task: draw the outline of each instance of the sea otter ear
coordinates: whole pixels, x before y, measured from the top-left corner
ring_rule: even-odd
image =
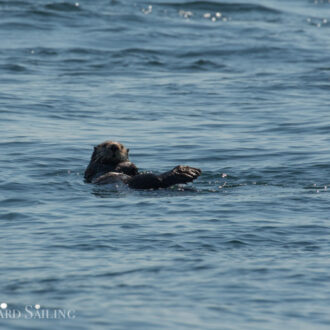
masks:
[[[95,145],[93,151],[91,158],[91,160],[94,160],[97,154],[97,148]]]
[[[94,146],[94,152],[97,148],[97,146]]]

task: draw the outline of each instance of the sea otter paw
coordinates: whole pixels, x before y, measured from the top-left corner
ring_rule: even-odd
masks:
[[[193,168],[193,167],[179,165],[172,169],[171,174],[172,175],[173,175],[177,182],[178,183],[186,183],[190,182],[194,180],[201,175],[201,170],[197,168]]]
[[[109,172],[105,174],[101,176],[100,176],[92,181],[92,183],[100,185],[106,184],[110,184],[122,181],[122,182],[126,182],[130,177],[128,175],[121,173],[111,172]]]

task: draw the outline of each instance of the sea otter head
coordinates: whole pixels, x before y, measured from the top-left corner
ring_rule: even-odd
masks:
[[[117,142],[110,141],[106,141],[94,147],[94,151],[92,157],[92,161],[95,161],[104,164],[112,164],[114,165],[123,162],[128,161],[128,155],[129,149],[126,149],[121,143]]]

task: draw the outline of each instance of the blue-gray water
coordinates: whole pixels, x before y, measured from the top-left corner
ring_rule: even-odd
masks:
[[[166,329],[328,329],[330,325],[330,265],[329,261],[330,179],[330,5],[329,1],[285,0],[190,1],[154,0],[149,2],[124,0],[67,1],[43,0],[0,0],[0,127],[1,131],[0,224],[1,249],[0,300],[9,306],[0,310],[0,329]],[[93,146],[107,139],[118,140],[131,149],[131,159],[142,170],[165,171],[181,163],[202,168],[203,175],[192,185],[157,191],[133,191],[121,186],[98,187],[84,183],[83,172],[89,161]],[[24,312],[25,307],[40,304],[40,310],[74,311],[74,317],[44,318]],[[5,311],[21,311],[21,317],[6,318]]]

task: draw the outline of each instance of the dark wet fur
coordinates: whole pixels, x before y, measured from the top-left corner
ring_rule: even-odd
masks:
[[[128,149],[118,142],[107,141],[95,147],[89,164],[85,172],[85,180],[90,183],[101,184],[106,184],[115,182],[119,180],[125,183],[130,187],[136,189],[152,189],[167,188],[176,184],[184,184],[192,181],[202,174],[200,169],[180,165],[167,172],[158,175],[151,173],[139,173],[137,167],[132,163],[128,161]],[[125,161],[121,161],[118,159],[125,159]]]

